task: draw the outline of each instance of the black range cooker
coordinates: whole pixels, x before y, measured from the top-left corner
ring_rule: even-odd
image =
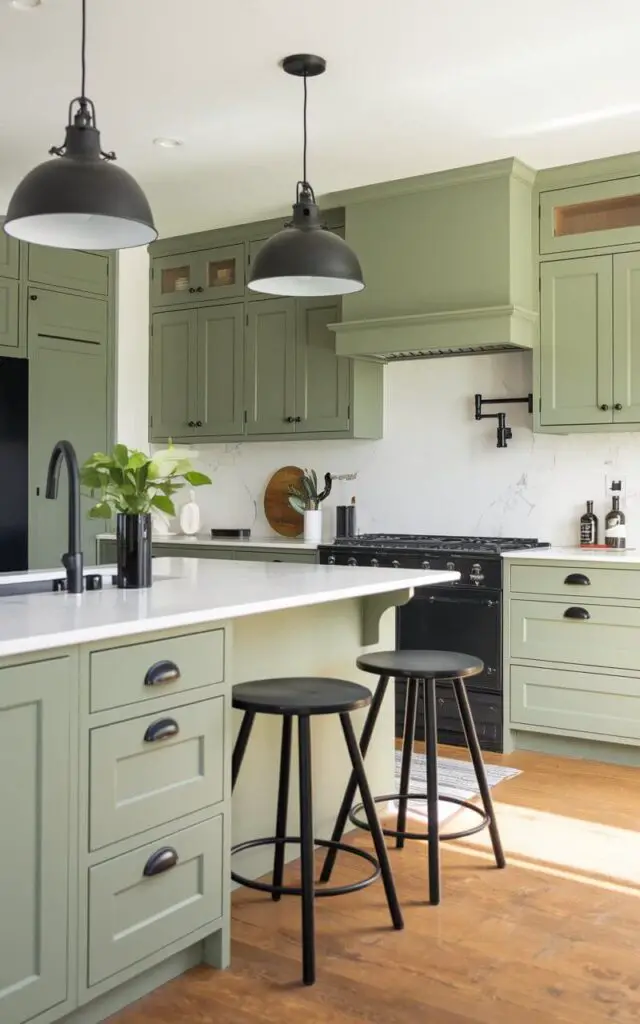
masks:
[[[460,573],[460,579],[450,583],[416,589],[414,598],[406,605],[397,609],[397,645],[399,649],[434,649],[458,651],[481,658],[485,666],[484,672],[470,680],[468,693],[481,744],[487,750],[502,751],[503,696],[502,645],[502,553],[550,545],[531,538],[464,537],[394,534],[364,534],[345,538],[319,548],[321,564],[357,566],[452,570]],[[438,684],[439,741],[456,745],[465,745],[451,684]],[[396,682],[396,735],[401,736],[404,722],[405,683]],[[417,737],[422,740],[423,717],[419,709]]]

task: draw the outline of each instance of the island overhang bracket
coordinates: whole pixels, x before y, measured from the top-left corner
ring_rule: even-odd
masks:
[[[362,646],[372,646],[379,643],[379,625],[382,614],[390,608],[405,605],[412,599],[414,591],[412,587],[401,590],[368,596],[363,599],[362,616]]]

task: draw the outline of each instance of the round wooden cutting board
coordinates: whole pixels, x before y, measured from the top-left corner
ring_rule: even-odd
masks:
[[[299,486],[304,471],[297,466],[285,466],[277,471],[271,478],[266,488],[264,496],[264,507],[266,519],[274,531],[282,536],[289,537],[298,537],[303,531],[304,524],[303,517],[288,504],[289,486]]]

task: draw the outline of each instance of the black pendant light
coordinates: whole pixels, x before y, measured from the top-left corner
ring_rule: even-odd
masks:
[[[85,94],[86,62],[86,0],[82,0],[81,95],[71,101],[64,145],[48,150],[55,159],[42,163],[29,172],[17,187],[10,201],[4,228],[7,233],[27,242],[62,248],[110,250],[144,245],[158,237],[150,208],[143,191],[131,175],[114,164],[115,153],[102,151],[99,132],[96,126],[94,104]]]
[[[362,272],[357,256],[339,236],[323,227],[312,187],[307,180],[307,78],[323,74],[327,65],[323,57],[306,54],[297,54],[285,58],[281,64],[287,74],[303,78],[304,94],[303,179],[297,183],[296,202],[293,207],[293,219],[261,247],[254,260],[249,276],[248,287],[254,291],[276,295],[302,297],[348,294],[362,290],[364,286]]]

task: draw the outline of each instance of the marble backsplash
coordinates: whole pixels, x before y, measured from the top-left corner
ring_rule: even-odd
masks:
[[[256,536],[269,532],[262,506],[265,485],[275,469],[291,463],[315,469],[319,475],[357,473],[355,481],[337,482],[325,506],[325,537],[333,536],[336,506],[356,497],[358,530],[520,536],[534,536],[562,545],[577,542],[577,522],[587,499],[593,499],[601,524],[610,505],[605,494],[605,477],[623,476],[627,490],[623,503],[628,522],[628,546],[640,546],[640,433],[603,434],[534,435],[525,405],[506,406],[507,420],[513,428],[513,438],[506,449],[496,448],[495,420],[474,420],[473,395],[479,391],[486,397],[519,397],[531,390],[531,356],[527,352],[399,363],[386,368],[386,436],[380,441],[253,443],[201,446],[200,463],[212,476],[213,486],[197,492],[204,526],[250,526]]]

